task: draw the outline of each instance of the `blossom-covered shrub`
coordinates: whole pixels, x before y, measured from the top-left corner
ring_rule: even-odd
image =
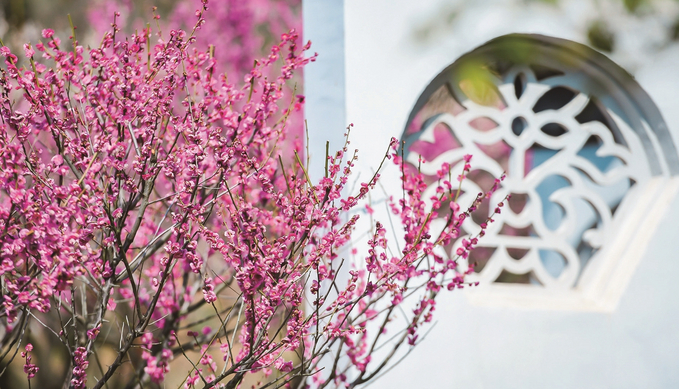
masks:
[[[302,35],[301,0],[221,0],[209,3],[209,11],[202,16],[207,22],[194,34],[197,38],[196,47],[203,51],[212,50],[213,55],[217,60],[217,66],[220,73],[224,72],[231,76],[239,76],[250,71],[253,65],[253,60],[265,55],[281,34],[293,29]],[[131,29],[141,29],[149,22],[148,17],[152,2],[141,2],[145,6],[140,7],[138,2],[134,3],[128,0],[95,0],[90,2],[87,11],[88,21],[93,28],[102,34],[109,28],[111,16],[116,12],[121,13],[126,25]],[[202,6],[201,0],[180,1],[176,0],[166,0],[157,4],[160,8],[155,11],[155,19],[150,23],[152,27],[168,31],[172,29],[192,30],[194,24],[196,10]]]
[[[264,373],[258,387],[353,386],[368,382],[391,365],[397,350],[417,345],[421,328],[432,319],[437,293],[464,287],[469,268],[458,268],[456,259],[434,255],[434,248],[457,240],[460,224],[501,184],[499,179],[464,212],[455,201],[458,189],[448,164],[438,174],[439,187],[431,208],[420,196],[427,185],[417,171],[402,169],[403,197],[390,200],[391,211],[402,222],[394,232],[402,235],[402,250],[389,251],[386,225],[376,221],[367,240],[368,252],[354,254],[361,260],[351,264],[346,252],[362,208],[378,181],[380,169],[353,194],[347,184],[357,157],[346,147],[324,160],[326,174],[318,183],[312,183],[298,153],[282,149],[291,113],[301,109],[303,98],[283,93],[294,72],[315,59],[307,54],[309,43],[299,46],[297,32],[283,34],[268,56],[256,62],[242,80],[218,72],[218,58],[194,43],[208,7],[204,0],[193,31],[170,30],[163,35],[148,28],[127,37],[114,24],[96,48],[86,50],[75,40],[63,42],[50,30],[43,30],[43,41],[23,47],[28,66],[17,67],[17,55],[2,46],[6,69],[0,69],[0,187],[1,373],[15,358],[20,347],[27,386],[47,387],[58,379],[41,376],[40,336],[56,339],[68,356],[64,381],[69,388],[136,387],[238,387],[249,374]],[[404,329],[384,340],[387,326],[405,299],[417,300]],[[397,140],[391,140],[383,159],[404,166]],[[484,231],[464,239],[456,255],[466,257]],[[439,216],[447,218],[444,229],[433,232],[430,221]],[[378,358],[374,352],[384,345],[394,351]],[[459,180],[471,169],[467,155]],[[175,380],[169,376],[182,366]]]
[[[243,74],[249,73],[255,60],[268,54],[271,46],[275,44],[281,34],[293,29],[302,37],[302,19],[301,0],[221,0],[211,2],[208,11],[203,16],[206,23],[193,33],[197,40],[192,46],[202,51],[209,52],[215,59],[215,72],[225,74],[234,81],[240,81]],[[103,34],[110,24],[110,19],[115,12],[120,12],[127,27],[120,30],[141,30],[147,23],[150,9],[154,9],[154,19],[149,25],[162,31],[169,31],[173,29],[189,31],[193,28],[196,10],[202,6],[201,0],[165,0],[164,6],[150,7],[158,1],[132,2],[128,0],[93,0],[87,7],[89,24]],[[303,111],[297,110],[290,113],[288,119],[288,137],[284,144],[287,150],[296,149],[301,155],[304,151],[302,144],[305,137]],[[301,99],[303,92],[302,68],[293,73],[293,78],[285,85],[283,90],[286,95],[298,95]]]

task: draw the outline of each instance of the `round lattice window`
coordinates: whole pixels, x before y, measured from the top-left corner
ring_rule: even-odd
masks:
[[[475,277],[481,285],[468,295],[477,303],[599,310],[613,310],[640,259],[664,208],[677,192],[679,165],[676,147],[657,109],[633,78],[601,54],[576,43],[536,35],[511,35],[496,39],[462,57],[436,77],[421,96],[411,114],[404,135],[408,162],[433,176],[443,161],[461,166],[462,155],[472,153],[474,170],[463,184],[462,205],[492,183],[492,178],[506,172],[507,178],[493,200],[498,201],[510,192],[513,198],[469,259],[475,264]],[[465,232],[474,233],[488,214],[489,209],[479,209]],[[440,248],[450,254],[457,247]],[[420,164],[420,158],[430,163]]]

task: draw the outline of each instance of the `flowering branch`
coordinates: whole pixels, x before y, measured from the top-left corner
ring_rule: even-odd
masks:
[[[326,175],[314,185],[297,151],[292,159],[277,146],[287,137],[290,110],[300,110],[303,99],[283,93],[294,72],[315,59],[306,55],[310,42],[299,48],[295,31],[283,35],[268,56],[256,62],[240,85],[215,72],[217,61],[210,52],[195,48],[195,34],[203,25],[208,2],[204,0],[191,35],[176,29],[151,48],[151,29],[124,38],[114,23],[97,48],[86,50],[73,38],[73,49],[62,50],[59,38],[46,29],[35,49],[24,46],[31,68],[19,67],[17,57],[4,46],[0,51],[8,68],[0,70],[0,163],[7,167],[0,174],[0,288],[3,308],[0,318],[4,331],[0,363],[9,365],[20,347],[28,384],[40,377],[40,361],[34,365],[26,329],[33,318],[63,345],[70,358],[66,383],[70,388],[101,387],[117,382],[130,388],[166,382],[173,366],[185,359],[190,369],[178,386],[235,388],[255,373],[267,379],[260,387],[356,386],[369,382],[388,369],[403,345],[416,346],[421,329],[432,320],[436,297],[443,286],[450,290],[470,285],[464,279],[474,268],[459,268],[457,258],[467,256],[483,234],[486,223],[476,237],[462,240],[462,247],[447,259],[435,254],[435,248],[450,247],[457,240],[462,222],[500,186],[501,179],[462,213],[449,178],[451,165],[442,167],[433,207],[427,206],[422,194],[427,186],[422,174],[402,172],[403,198],[387,202],[392,213],[401,219],[403,249],[390,255],[385,225],[375,222],[364,256],[352,262],[346,254],[359,219],[358,213],[379,181],[382,166],[389,160],[402,167],[402,152],[393,138],[378,170],[353,196],[343,195],[357,157],[346,158],[349,144],[325,161]],[[404,311],[406,299],[416,299],[405,329],[387,342],[383,340],[395,313]],[[442,230],[432,231],[432,221],[440,216],[447,220]],[[103,348],[114,348],[114,356],[99,360]],[[471,170],[470,157],[465,157],[462,179]],[[374,359],[380,349],[392,345],[381,360]],[[450,203],[449,209],[439,215],[443,203]]]

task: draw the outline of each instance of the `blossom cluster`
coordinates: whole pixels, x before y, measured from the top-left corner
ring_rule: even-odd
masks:
[[[197,39],[193,46],[208,53],[216,59],[214,72],[225,73],[229,77],[240,77],[252,69],[254,60],[268,54],[269,49],[277,40],[281,34],[293,29],[302,36],[302,13],[301,0],[221,0],[210,2],[208,11],[203,15],[204,21],[200,29],[194,31],[194,35]],[[116,12],[120,12],[126,20],[127,30],[142,29],[148,23],[148,13],[139,11],[139,6],[128,0],[95,0],[88,3],[88,18],[90,25],[98,29],[105,28],[110,25],[110,17]],[[160,11],[154,7],[154,20],[151,24],[161,30],[182,29],[188,31],[193,28],[196,10],[202,7],[202,0],[176,0],[167,15],[161,18]],[[288,138],[284,143],[286,148],[300,147],[304,138],[304,120],[302,110],[293,110],[288,117]],[[287,95],[297,95],[302,99],[302,69],[297,69],[291,80],[284,87],[283,92]]]
[[[0,269],[3,331],[1,363],[11,363],[11,349],[29,341],[26,329],[33,323],[42,326],[70,355],[67,378],[72,388],[101,388],[123,376],[116,373],[133,365],[129,385],[166,382],[177,360],[189,361],[191,369],[180,384],[187,388],[236,387],[249,375],[259,372],[269,377],[266,386],[355,386],[372,380],[392,359],[373,360],[373,353],[400,303],[414,295],[418,302],[393,349],[416,344],[421,328],[431,320],[439,290],[463,288],[471,268],[458,268],[457,259],[475,246],[479,236],[465,238],[464,252],[444,258],[435,249],[458,241],[462,221],[500,185],[483,194],[464,213],[455,201],[457,194],[451,179],[451,165],[442,166],[433,208],[421,196],[428,184],[420,173],[402,171],[403,198],[390,200],[390,208],[401,222],[404,245],[397,253],[390,252],[386,225],[377,222],[367,241],[368,251],[351,266],[344,250],[355,236],[359,208],[364,207],[379,180],[379,170],[353,194],[348,184],[357,156],[349,153],[349,144],[325,160],[326,174],[318,183],[312,183],[298,150],[283,150],[291,113],[301,109],[302,98],[284,93],[294,73],[316,58],[307,54],[311,43],[299,46],[297,32],[284,33],[265,58],[258,60],[241,81],[218,71],[218,58],[194,44],[208,6],[203,0],[193,30],[153,34],[150,28],[126,37],[114,23],[97,48],[85,49],[74,38],[66,45],[50,30],[43,31],[43,42],[25,46],[26,67],[18,67],[17,55],[2,46],[6,69],[0,69],[0,164],[7,167],[0,172]],[[32,363],[28,344],[22,354],[29,383],[44,371]],[[397,141],[393,139],[383,157],[402,167],[404,157]],[[116,355],[100,364],[97,349],[113,347]],[[431,221],[440,217],[446,218],[444,229],[433,231]],[[470,157],[465,157],[463,176],[471,170]]]

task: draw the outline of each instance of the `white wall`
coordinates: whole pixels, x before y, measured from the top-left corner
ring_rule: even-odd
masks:
[[[316,179],[322,177],[323,171],[325,151],[325,142],[329,140],[331,144],[330,150],[338,150],[343,144],[343,135],[346,125],[345,99],[344,36],[344,0],[303,0],[303,14],[304,26],[303,37],[305,42],[310,40],[312,44],[312,51],[319,54],[315,62],[304,69],[304,93],[306,98],[305,109],[305,116],[309,130],[309,147],[312,160],[318,162],[311,164],[310,174]]]
[[[343,37],[342,55],[336,50],[327,55],[333,59],[323,64],[324,46],[315,45],[320,61],[307,67],[305,78],[313,151],[329,137],[335,142],[343,129],[337,122],[355,123],[351,145],[359,149],[363,181],[380,162],[390,137],[399,137],[414,103],[432,78],[463,54],[495,37],[509,33],[538,33],[586,43],[586,23],[596,17],[608,18],[624,31],[612,59],[633,72],[660,109],[675,138],[679,139],[679,44],[659,43],[654,19],[627,20],[626,14],[605,1],[562,0],[559,8],[537,1],[497,0],[470,1],[404,0],[344,0],[343,33],[338,32],[333,12],[341,1],[306,0],[305,5],[305,34],[318,34],[328,26],[337,39]],[[470,305],[464,293],[441,295],[437,309],[438,323],[423,343],[403,363],[370,388],[661,388],[679,386],[679,300],[679,199],[674,199],[659,228],[615,312],[611,314],[479,307]],[[456,9],[454,21],[432,32],[426,41],[416,39],[412,32],[438,20],[437,15]],[[324,75],[343,65],[344,87],[319,90],[330,80]],[[311,121],[322,121],[326,109],[339,109],[343,104],[344,116],[332,116],[331,125],[318,129]],[[387,194],[401,187],[396,180],[386,180]],[[663,17],[676,17],[676,8],[671,3]]]

